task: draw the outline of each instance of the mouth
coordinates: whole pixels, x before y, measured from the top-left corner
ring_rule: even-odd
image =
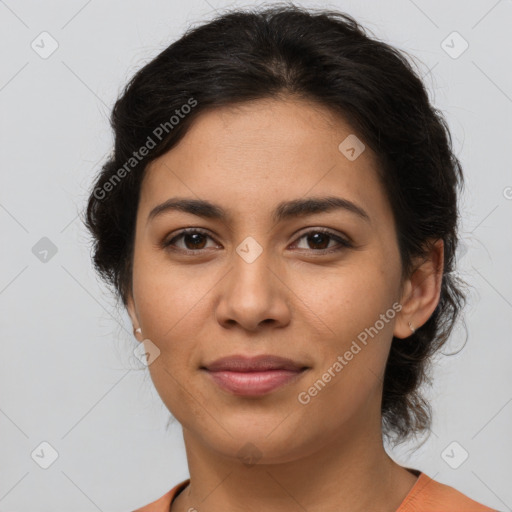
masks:
[[[215,384],[228,393],[240,396],[260,396],[265,395],[300,378],[310,367],[296,362],[290,359],[276,356],[263,355],[255,357],[232,356],[219,359],[200,368],[205,371]]]

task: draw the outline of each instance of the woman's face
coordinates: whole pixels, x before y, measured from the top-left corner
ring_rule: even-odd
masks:
[[[394,222],[389,202],[377,177],[376,164],[372,150],[357,145],[349,125],[320,106],[293,99],[260,101],[203,113],[176,147],[150,164],[143,182],[137,216],[133,272],[133,296],[127,305],[134,323],[160,352],[148,368],[161,399],[183,426],[188,437],[227,456],[240,457],[249,442],[262,462],[283,462],[320,449],[336,440],[379,430],[382,380],[400,303],[401,267]],[[288,358],[308,369],[269,392],[243,394],[222,388],[204,367],[219,358],[232,355],[255,356],[264,354]],[[208,215],[208,208],[168,208],[150,216],[153,209],[172,198],[210,202],[223,217]],[[330,208],[291,208],[295,202],[339,198],[339,204]],[[201,233],[178,236],[183,228],[196,229]]]

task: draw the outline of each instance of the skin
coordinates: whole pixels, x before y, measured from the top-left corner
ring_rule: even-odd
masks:
[[[417,328],[429,319],[439,300],[442,271],[442,241],[435,243],[428,257],[416,263],[416,269],[404,281],[393,218],[388,199],[376,175],[377,161],[368,147],[352,162],[337,147],[354,130],[343,120],[321,106],[288,96],[225,107],[201,114],[178,145],[149,165],[142,186],[136,225],[132,292],[126,304],[135,329],[141,327],[137,340],[149,339],[161,352],[149,366],[150,375],[163,402],[182,425],[191,482],[172,504],[172,512],[196,511],[292,511],[324,512],[395,511],[416,481],[417,477],[387,456],[382,443],[380,404],[384,371],[392,337],[404,338],[412,334],[408,321]],[[234,396],[217,387],[199,367],[222,356],[271,354],[287,357],[310,367],[300,378],[260,398]],[[274,222],[270,214],[280,201],[332,195],[348,199],[366,211],[369,221],[342,209]],[[358,334],[374,324],[395,302],[403,307],[306,406],[298,402],[298,393],[308,390],[349,347]],[[169,211],[147,222],[150,210],[171,197],[207,199],[231,213],[225,221],[208,219],[180,211]],[[235,250],[248,235],[258,242],[263,252],[249,264]],[[197,246],[189,236],[174,241],[175,250],[161,246],[189,226],[208,231]],[[303,234],[323,228],[352,241],[353,248],[342,247],[333,238],[316,239]],[[247,443],[251,443],[256,464],[246,465],[238,453]],[[325,254],[325,250],[340,247],[339,251]]]

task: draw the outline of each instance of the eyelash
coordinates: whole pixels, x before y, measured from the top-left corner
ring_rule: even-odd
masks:
[[[317,250],[313,249],[306,250],[322,255],[337,252],[345,249],[354,247],[352,243],[328,230],[323,228],[317,228],[304,233],[299,237],[295,243],[308,235],[320,233],[327,235],[339,244],[338,246],[334,248]],[[174,251],[192,255],[199,253],[206,249],[201,249],[193,250],[177,248],[173,247],[173,244],[179,239],[188,234],[200,234],[212,239],[213,239],[207,232],[199,228],[189,228],[181,230],[178,234],[168,241],[163,243],[163,247]],[[304,251],[304,249],[299,249],[299,251]]]

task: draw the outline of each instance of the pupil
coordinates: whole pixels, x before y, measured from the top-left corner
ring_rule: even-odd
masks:
[[[312,239],[313,239],[313,244],[319,245],[317,244],[320,243],[321,247],[317,247],[315,248],[323,249],[327,247],[328,246],[328,240],[329,236],[325,234],[321,233],[316,233],[312,235],[311,235],[307,238]],[[324,241],[323,245],[322,243],[322,238]]]
[[[196,234],[198,233],[194,234],[186,234],[185,237],[185,241],[190,240],[191,238],[193,239],[192,244],[194,249],[201,248],[203,247],[199,247],[201,244],[201,238],[204,238],[202,234]],[[186,244],[187,248],[189,245],[187,242]],[[203,242],[204,244],[204,240],[202,240]]]

